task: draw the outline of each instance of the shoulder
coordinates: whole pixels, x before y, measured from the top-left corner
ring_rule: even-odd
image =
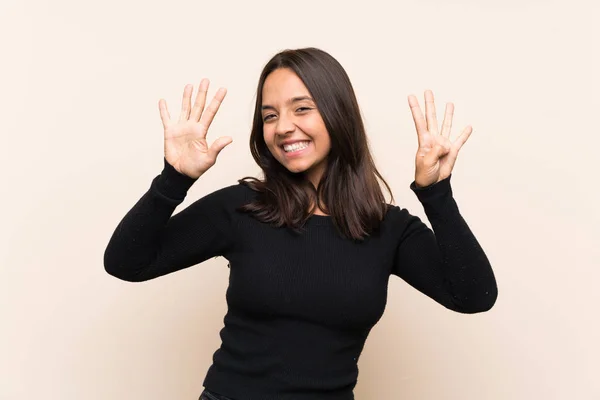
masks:
[[[232,204],[242,203],[253,198],[257,193],[246,185],[239,183],[235,183],[213,191],[205,195],[202,199],[213,203]]]
[[[390,204],[386,204],[387,208],[386,214],[383,221],[390,222],[397,222],[401,220],[405,220],[411,215],[408,210],[397,205]]]
[[[217,210],[226,211],[229,213],[235,213],[238,208],[252,201],[258,193],[246,185],[239,183],[235,183],[210,192],[199,199],[194,204],[195,206],[200,207],[205,210]]]
[[[223,232],[228,232],[233,226],[233,222],[237,219],[238,209],[249,201],[253,195],[253,191],[243,184],[235,183],[209,192],[191,203],[190,206],[181,211],[185,219],[192,221],[198,218],[210,221],[214,227],[218,228]]]
[[[387,204],[387,211],[383,221],[383,224],[388,232],[393,232],[393,236],[397,238],[401,238],[416,229],[421,229],[425,226],[422,220],[417,216],[410,213],[408,209],[395,205]]]

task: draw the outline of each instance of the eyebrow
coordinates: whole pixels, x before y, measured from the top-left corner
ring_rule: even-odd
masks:
[[[297,96],[299,97],[294,97],[289,100],[288,99],[288,103],[294,103],[296,102],[305,100],[314,101],[310,96]],[[274,110],[275,108],[274,106],[268,105],[262,105],[261,110],[271,109]]]

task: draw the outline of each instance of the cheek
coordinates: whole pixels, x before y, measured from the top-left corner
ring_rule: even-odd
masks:
[[[310,132],[314,140],[319,142],[323,145],[329,145],[330,138],[326,128],[322,120],[320,118],[310,122],[312,123],[307,128],[309,132]]]
[[[269,130],[268,128],[263,128],[263,138],[265,142],[269,147],[273,141],[273,135]]]
[[[275,136],[271,129],[263,128],[263,138],[269,150],[272,152],[275,150],[274,138]]]
[[[321,116],[317,115],[316,117],[311,120],[311,125],[313,130],[319,134],[319,136],[328,136],[327,130],[323,120]]]
[[[321,120],[317,117],[307,117],[297,122],[297,126],[301,132],[312,137],[315,140],[319,140],[325,131],[324,125]]]

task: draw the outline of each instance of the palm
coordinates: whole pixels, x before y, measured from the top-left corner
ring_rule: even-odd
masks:
[[[174,164],[194,160],[200,160],[207,157],[209,148],[205,138],[206,133],[198,123],[187,121],[182,123],[170,126],[165,129],[165,157],[168,161],[172,160]]]
[[[200,84],[194,107],[191,106],[191,96],[193,88],[190,84],[185,86],[180,119],[176,122],[172,121],[167,109],[166,103],[162,98],[159,102],[160,113],[164,128],[164,152],[166,161],[182,174],[197,178],[214,165],[219,152],[232,141],[231,137],[220,137],[210,147],[207,142],[206,137],[208,129],[226,94],[226,90],[222,88],[218,90],[208,107],[204,109],[209,82],[206,78]]]
[[[448,176],[452,169],[451,157],[450,156],[451,151],[436,160],[432,165],[424,165],[425,155],[435,148],[438,143],[445,149],[452,148],[453,145],[448,138],[446,138],[441,135],[434,135],[427,131],[423,136],[422,144],[419,145],[415,161],[417,166],[421,168],[428,168],[432,171],[436,171],[440,176],[438,180],[444,179],[440,177],[442,176]]]
[[[418,136],[418,148],[415,161],[415,180],[418,186],[428,186],[446,178],[451,175],[459,151],[472,132],[472,128],[468,125],[454,142],[449,141],[454,109],[452,102],[447,104],[441,131],[438,126],[433,95],[429,89],[425,94],[426,119],[422,113],[418,101],[412,94],[408,99]]]

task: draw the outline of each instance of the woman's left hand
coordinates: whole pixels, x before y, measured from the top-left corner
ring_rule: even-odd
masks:
[[[454,107],[453,103],[447,103],[441,132],[438,131],[433,92],[428,89],[425,93],[425,106],[426,120],[423,116],[417,98],[413,95],[409,95],[408,99],[418,136],[418,149],[415,162],[416,163],[415,180],[417,187],[429,186],[449,177],[452,172],[459,151],[472,133],[472,127],[468,125],[454,142],[450,142],[450,136]]]

